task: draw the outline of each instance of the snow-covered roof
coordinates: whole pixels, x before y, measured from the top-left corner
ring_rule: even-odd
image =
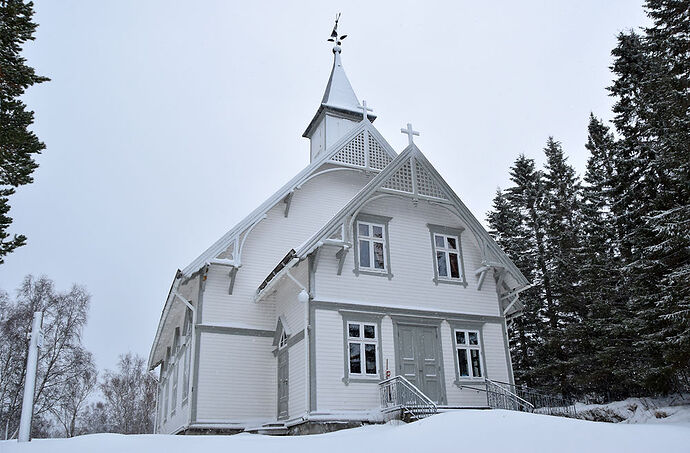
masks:
[[[358,124],[323,153],[319,155],[306,167],[245,218],[230,230],[181,271],[184,276],[189,277],[207,263],[214,259],[222,252],[229,247],[240,234],[260,219],[273,207],[303,183],[320,167],[331,160],[333,156],[363,131],[368,131],[376,140],[383,150],[393,158],[397,155],[393,149],[376,129],[369,120],[362,119]]]
[[[333,65],[329,79],[320,105],[316,113],[310,122],[303,135],[305,137],[309,137],[311,132],[316,125],[318,119],[324,110],[332,111],[347,115],[358,116],[362,116],[362,108],[358,99],[344,70],[341,59],[341,51],[339,46],[333,49],[334,55]],[[369,121],[373,121],[377,117],[373,114],[368,114]]]
[[[351,111],[358,113],[360,105],[359,101],[355,93],[343,68],[339,50],[337,51],[334,50],[334,60],[332,70],[321,103],[324,105]]]

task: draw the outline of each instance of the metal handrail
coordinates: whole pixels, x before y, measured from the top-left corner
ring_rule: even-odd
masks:
[[[490,407],[495,408],[514,410],[519,410],[529,412],[534,412],[534,405],[528,401],[522,398],[497,382],[489,379],[485,377],[485,382],[487,397],[487,401]]]
[[[428,415],[434,414],[438,412],[437,405],[426,395],[418,388],[403,376],[398,375],[384,380],[379,383],[381,406],[384,410],[396,409],[400,409],[411,414],[417,418]]]
[[[577,415],[574,403],[572,400],[560,395],[555,395],[549,394],[530,388],[525,385],[516,385],[499,381],[494,381],[508,388],[514,393],[520,396],[531,403],[534,407],[536,412],[552,415],[563,415],[571,417],[576,417]]]

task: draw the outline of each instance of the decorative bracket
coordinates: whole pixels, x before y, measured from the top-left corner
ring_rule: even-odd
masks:
[[[288,217],[292,199],[293,197],[294,192],[290,192],[283,200],[283,202],[285,205],[284,213],[284,217]]]

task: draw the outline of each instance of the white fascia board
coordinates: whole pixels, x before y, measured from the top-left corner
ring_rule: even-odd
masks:
[[[176,276],[172,283],[167,296],[165,304],[160,317],[155,337],[150,350],[148,361],[148,369],[152,370],[159,365],[162,360],[155,361],[155,354],[166,319],[171,306],[174,299],[173,292],[178,284],[179,284],[180,278]]]
[[[292,179],[233,228],[224,235],[181,271],[187,277],[202,267],[205,263],[214,258],[222,251],[229,246],[234,239],[257,220],[264,215],[312,174],[316,170],[331,159],[338,151],[361,132],[366,129],[375,137],[390,156],[395,159],[396,155],[393,149],[370,122],[364,119],[353,128],[319,157],[301,171]]]

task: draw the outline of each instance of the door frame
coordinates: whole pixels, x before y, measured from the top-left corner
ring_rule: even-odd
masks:
[[[276,392],[277,397],[276,402],[277,403],[276,410],[276,420],[287,419],[289,416],[289,348],[287,347],[279,348],[276,354],[276,375],[277,383]],[[285,371],[287,376],[286,378],[288,381],[285,387],[286,401],[285,415],[281,417],[280,406],[280,360],[281,354],[285,359]]]
[[[390,315],[393,325],[393,341],[395,357],[395,362],[396,374],[400,375],[402,371],[401,349],[398,343],[399,333],[399,326],[402,325],[420,327],[430,327],[436,329],[438,357],[439,364],[440,396],[438,405],[447,405],[447,397],[445,377],[445,364],[442,346],[441,331],[441,319]]]

